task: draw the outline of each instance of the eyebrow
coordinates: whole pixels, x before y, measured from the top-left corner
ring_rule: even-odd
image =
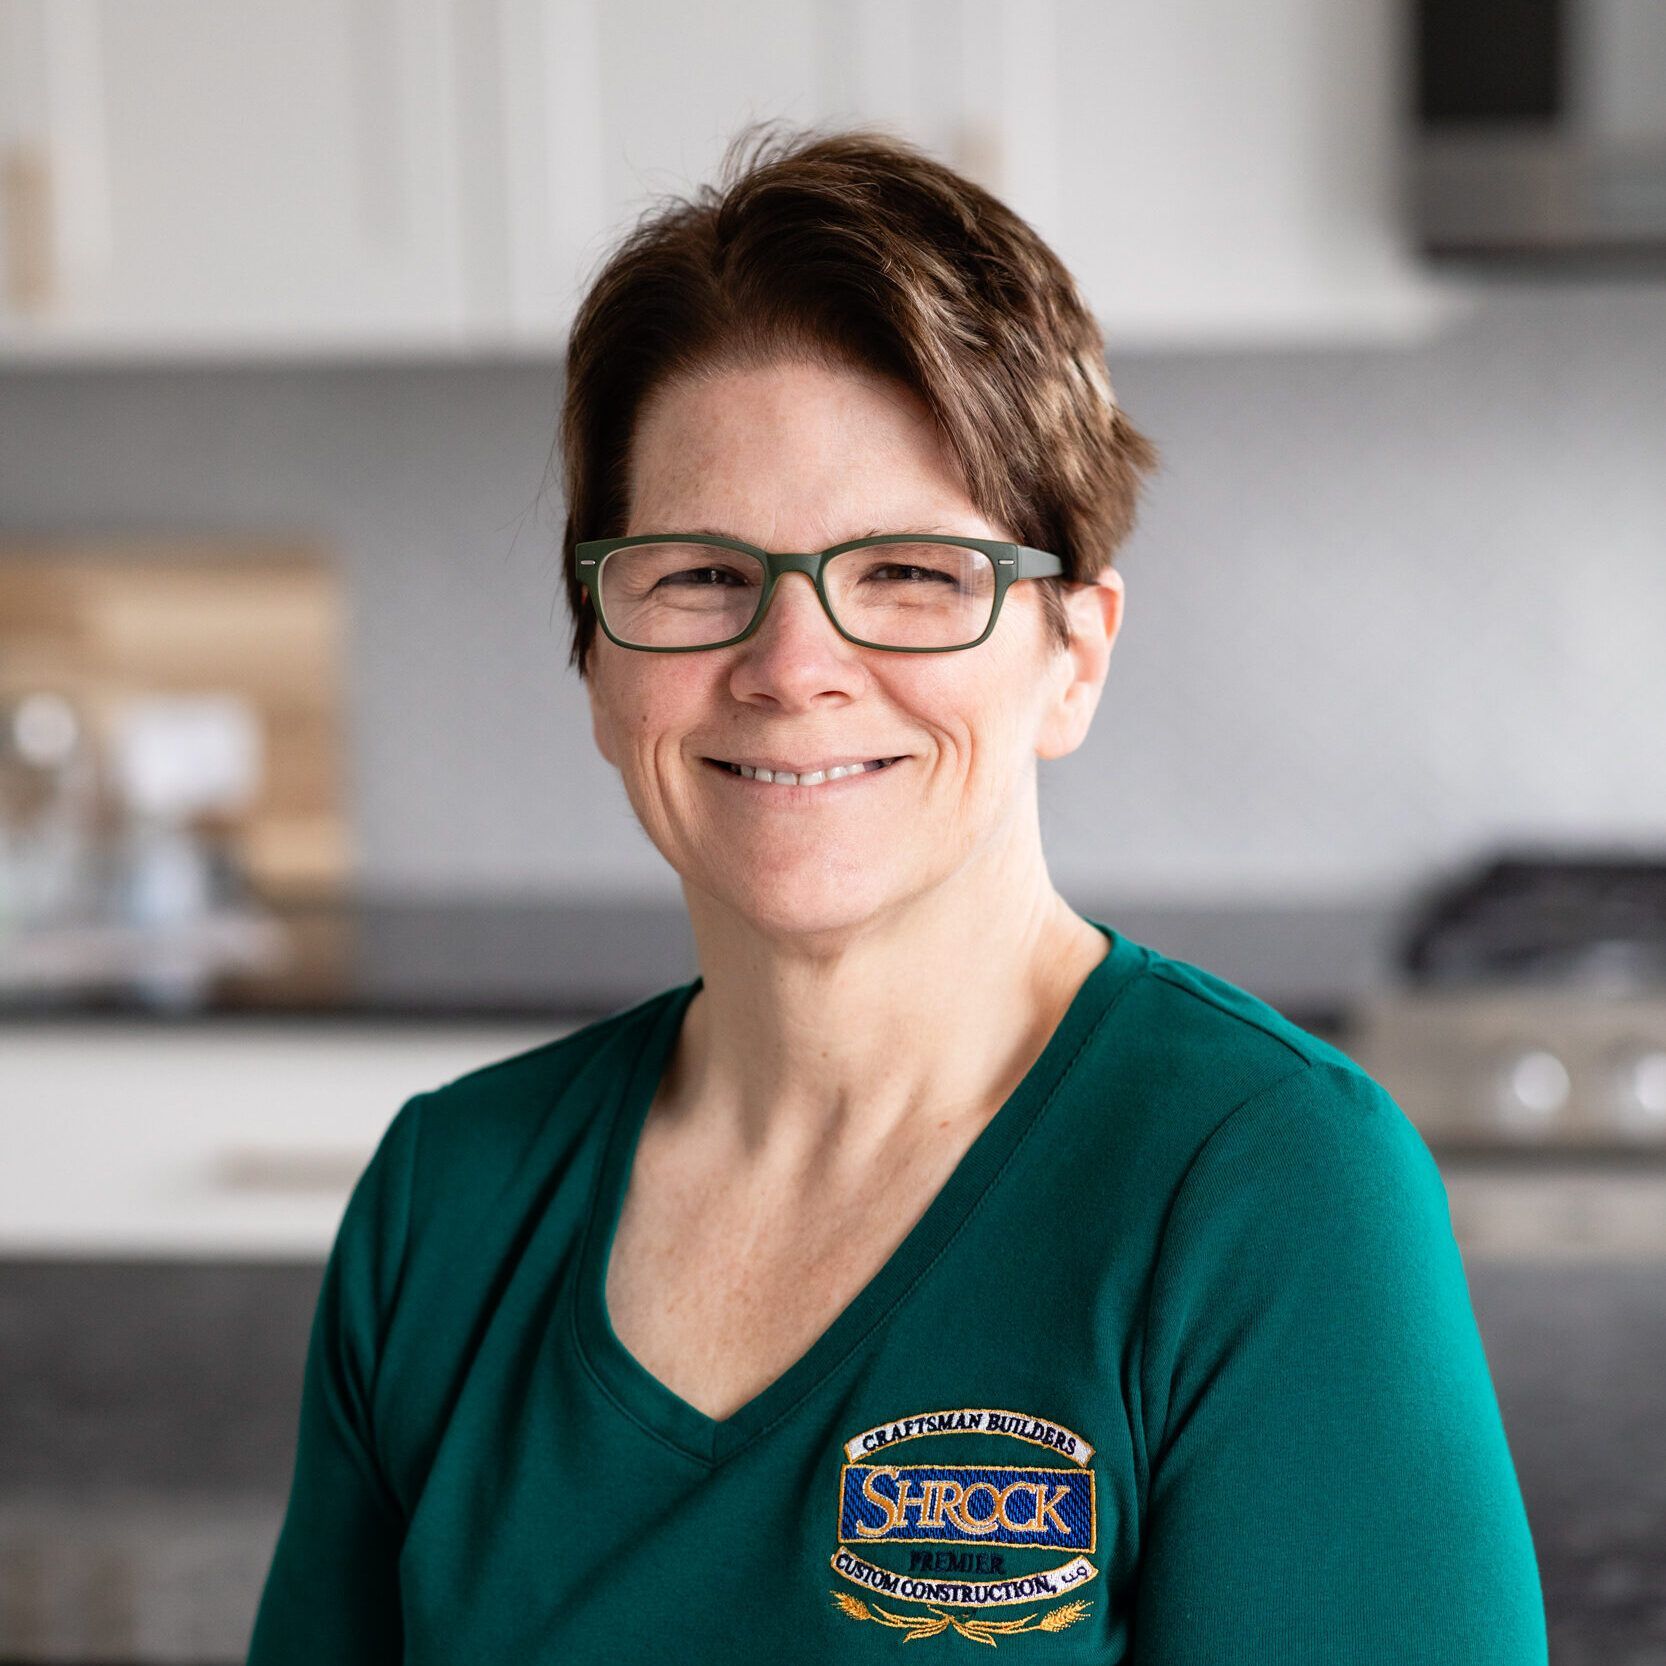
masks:
[[[735,542],[748,543],[751,541],[740,538],[734,533],[710,527],[695,527],[682,529],[699,535]],[[895,530],[900,533],[928,533],[949,536],[963,535],[959,529],[937,525],[929,526],[912,526]],[[835,541],[843,543],[873,537],[897,535],[878,526],[852,535],[852,539]]]

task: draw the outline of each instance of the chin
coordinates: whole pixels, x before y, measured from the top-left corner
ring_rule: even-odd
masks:
[[[736,885],[732,875],[723,875],[723,882],[706,890],[711,903],[719,912],[741,919],[758,932],[774,939],[807,941],[821,937],[834,942],[869,929],[905,899],[891,886],[876,884],[874,875],[853,876],[829,869],[806,871],[802,868],[765,884]]]

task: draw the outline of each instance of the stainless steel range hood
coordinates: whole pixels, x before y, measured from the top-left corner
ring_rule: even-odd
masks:
[[[1666,5],[1659,0],[1414,0],[1417,107],[1412,175],[1414,210],[1423,246],[1430,254],[1640,265],[1666,270]]]

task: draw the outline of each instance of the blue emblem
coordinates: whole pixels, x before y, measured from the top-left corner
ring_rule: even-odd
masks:
[[[839,1540],[846,1543],[927,1542],[1000,1545],[1093,1552],[1095,1523],[1092,1471],[1023,1467],[845,1464],[842,1475]]]

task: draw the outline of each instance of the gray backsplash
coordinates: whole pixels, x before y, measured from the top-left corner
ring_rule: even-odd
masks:
[[[1118,396],[1167,457],[1123,567],[1128,611],[1092,736],[1074,756],[1042,765],[1043,826],[1054,880],[1066,893],[1158,900],[1365,900],[1395,897],[1407,882],[1499,839],[1666,836],[1666,470],[1666,280],[1491,286],[1477,312],[1432,341],[1405,347],[1134,354],[1109,345]],[[437,893],[677,894],[675,875],[638,829],[616,777],[593,748],[585,692],[570,670],[555,560],[561,505],[543,490],[561,377],[552,364],[0,370],[0,532],[301,530],[338,549],[349,578],[352,779],[366,882],[377,888]]]

